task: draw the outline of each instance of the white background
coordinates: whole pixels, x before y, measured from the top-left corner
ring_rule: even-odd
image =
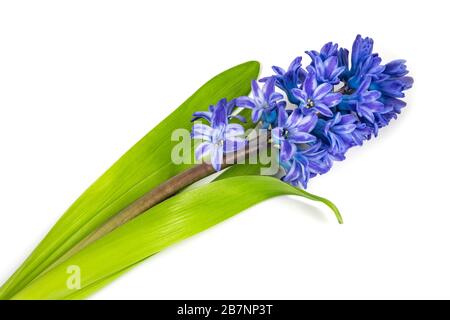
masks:
[[[283,197],[262,203],[215,227],[159,254],[92,297],[99,299],[294,298],[450,298],[450,242],[448,198],[449,164],[449,53],[448,32],[450,25],[445,1],[375,1],[192,1],[2,1],[0,5],[0,187],[1,210],[0,237],[0,281],[6,280],[73,201],[122,154],[212,76],[236,64],[249,60],[259,60],[263,66],[262,75],[269,75],[271,65],[287,66],[294,57],[331,40],[349,48],[357,33],[375,38],[377,51],[387,60],[404,57],[416,82],[406,99],[409,105],[398,120],[362,148],[350,151],[347,160],[334,166],[331,172],[312,181],[308,191],[331,198],[343,212],[345,224],[340,226],[327,208],[300,199]]]

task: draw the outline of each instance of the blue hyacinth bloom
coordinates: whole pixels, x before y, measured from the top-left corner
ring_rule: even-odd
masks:
[[[368,37],[364,38],[363,39],[361,35],[357,35],[356,39],[355,39],[352,47],[351,60],[351,66],[350,73],[355,74],[360,65],[366,61],[366,59],[372,55],[374,40]]]
[[[260,79],[261,82],[265,82],[272,78],[276,79],[275,80],[275,85],[286,93],[287,97],[290,102],[294,104],[298,104],[298,101],[295,96],[292,95],[291,90],[298,87],[302,84],[305,79],[306,75],[306,71],[302,67],[302,57],[296,57],[291,63],[286,72],[283,68],[276,66],[271,67],[275,73],[273,76]]]
[[[403,98],[405,95],[403,91],[411,88],[414,80],[410,77],[403,77],[399,78],[390,78],[371,82],[370,89],[380,91],[385,97],[399,98]]]
[[[317,117],[314,113],[306,116],[302,115],[299,109],[293,110],[289,116],[287,112],[284,108],[280,108],[278,114],[278,126],[271,131],[272,135],[273,144],[279,147],[280,151],[280,161],[289,161],[297,150],[297,144],[302,144],[314,142],[316,141],[316,137],[310,133],[315,127],[317,121]]]
[[[399,99],[405,96],[404,91],[410,89],[413,84],[413,78],[406,76],[408,73],[405,60],[394,60],[386,65],[382,75],[384,76],[373,79],[369,88],[371,90],[376,90],[380,92],[381,96],[378,100],[385,105],[385,110],[375,116],[376,120],[373,126],[375,136],[380,128],[387,126],[392,119],[396,119],[398,114],[400,114],[402,108],[406,107],[406,103]]]
[[[314,62],[314,57],[319,57],[321,60],[325,60],[333,56],[337,56],[338,50],[338,44],[334,44],[333,42],[328,42],[321,48],[320,52],[314,51],[316,50],[306,51],[306,52]]]
[[[342,110],[350,110],[356,112],[358,116],[363,118],[367,120],[368,122],[373,124],[375,121],[375,116],[374,114],[383,112],[385,109],[384,104],[377,100],[382,96],[380,92],[375,90],[371,91],[368,90],[371,83],[371,79],[368,75],[361,84],[357,90],[357,91],[350,95],[344,95],[338,109]]]
[[[378,55],[374,54],[369,56],[363,61],[360,64],[356,69],[355,74],[350,78],[348,82],[348,86],[353,89],[358,89],[364,80],[369,77],[373,80],[377,80],[382,81],[388,78],[388,76],[382,73],[385,69],[385,65],[381,65],[382,60]]]
[[[299,100],[299,107],[305,115],[306,114],[316,112],[326,117],[332,117],[333,113],[332,108],[336,106],[341,100],[343,96],[339,93],[333,93],[333,85],[326,83],[318,84],[315,73],[309,73],[307,76],[302,89],[292,89],[292,94]]]
[[[282,180],[295,186],[306,188],[310,178],[316,175],[325,173],[330,169],[332,164],[328,158],[326,149],[322,147],[321,142],[311,145],[304,145],[300,146],[289,161],[283,162],[281,164],[286,173],[283,177]]]
[[[211,122],[211,126],[205,124],[197,123],[193,125],[192,131],[191,135],[192,139],[198,139],[204,141],[198,145],[195,151],[195,156],[197,160],[199,160],[209,155],[212,166],[215,170],[219,171],[223,162],[223,155],[244,148],[246,144],[245,139],[241,137],[244,135],[244,128],[239,124],[229,124],[228,121],[226,100],[222,98],[214,108],[210,118]]]
[[[319,56],[315,56],[313,62],[311,65],[307,67],[308,72],[315,74],[317,79],[319,83],[328,83],[334,85],[338,85],[341,81],[339,77],[344,71],[345,67],[341,66],[340,68],[338,65],[338,56],[332,56],[324,60],[322,60]]]
[[[240,115],[233,115],[233,111],[234,111],[236,104],[234,103],[236,103],[235,99],[231,100],[228,102],[226,102],[226,99],[222,99],[218,104],[219,105],[225,104],[226,106],[225,105],[226,112],[228,119],[237,119],[244,123],[246,122],[246,118]],[[204,119],[210,123],[211,123],[211,119],[215,109],[217,106],[212,105],[208,107],[208,111],[204,111],[194,112],[193,115],[192,122],[197,120],[200,119]]]
[[[360,70],[363,64],[366,63],[367,59],[372,56],[373,48],[373,40],[370,38],[362,38],[361,35],[357,35],[357,36],[353,43],[352,47],[351,58],[349,62],[349,51],[344,48],[340,48],[337,54],[340,67],[344,67],[344,71],[341,75],[341,80],[347,82],[358,73],[359,73],[357,77],[352,81],[353,87],[355,90],[359,85],[360,83],[365,77],[364,73]],[[368,62],[369,65],[374,62]],[[366,65],[366,69],[367,68],[371,67]]]
[[[345,71],[345,66],[339,66],[338,53],[338,45],[330,42],[323,46],[320,52],[314,51],[305,51],[310,57],[312,61],[310,65],[307,69],[310,73],[314,72],[319,83],[329,83],[334,85],[339,84],[341,80],[340,80],[339,76]]]
[[[285,102],[281,100],[283,100],[283,96],[281,93],[275,92],[275,79],[270,77],[264,84],[263,88],[259,88],[257,81],[252,81],[252,97],[240,97],[236,99],[236,105],[240,107],[247,108],[252,110],[252,120],[255,124],[262,118],[267,127],[275,120],[275,110],[280,106],[285,106]]]
[[[356,130],[359,119],[353,114],[347,114],[343,115],[338,112],[333,119],[326,121],[323,131],[324,136],[327,138],[329,145],[329,152],[333,155],[337,156],[342,157],[348,149],[354,145],[354,139],[352,134]]]
[[[396,78],[402,77],[409,73],[406,66],[406,60],[400,59],[392,61],[385,65],[385,69],[383,73],[387,74],[391,77]]]
[[[252,95],[248,97],[241,97],[229,102],[221,100],[216,106],[211,106],[208,111],[194,113],[194,119],[206,119],[211,125],[194,125],[192,136],[204,141],[196,151],[197,159],[209,154],[217,171],[220,167],[220,161],[224,153],[236,150],[245,146],[242,126],[228,123],[232,118],[242,118],[234,114],[236,106],[252,109],[252,120],[261,127],[269,129],[272,144],[280,149],[279,162],[284,171],[282,180],[296,186],[306,188],[310,178],[325,173],[330,170],[334,161],[343,161],[349,148],[360,145],[378,134],[379,129],[388,125],[392,119],[396,119],[406,105],[402,99],[413,84],[413,79],[408,74],[405,60],[400,59],[384,64],[380,56],[373,52],[373,40],[358,35],[353,43],[351,52],[331,42],[324,45],[320,51],[305,51],[313,61],[303,70],[301,57],[296,57],[287,70],[274,66],[275,75],[259,80],[265,84],[260,88],[256,81],[252,81]],[[287,101],[294,105],[287,106]]]
[[[344,82],[348,80],[350,74],[348,56],[349,56],[349,52],[347,49],[343,48],[339,48],[338,53],[337,51],[338,63],[339,66],[344,68],[344,70],[341,74],[340,77],[341,81],[345,81]]]

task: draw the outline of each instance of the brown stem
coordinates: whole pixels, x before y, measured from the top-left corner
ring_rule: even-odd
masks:
[[[201,163],[171,178],[157,187],[148,192],[100,226],[68,251],[49,267],[48,270],[63,262],[90,244],[122,225],[143,213],[152,207],[172,196],[184,188],[210,175],[215,172],[214,168],[209,164],[205,163]],[[269,135],[262,141],[260,135],[258,143],[249,143],[246,148],[239,151],[231,155],[227,155],[224,159],[221,169],[224,169],[233,164],[242,163],[251,155],[255,154],[260,150],[267,147],[269,143]]]

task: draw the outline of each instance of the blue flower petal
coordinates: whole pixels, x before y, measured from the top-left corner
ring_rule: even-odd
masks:
[[[254,80],[252,80],[251,84],[253,97],[258,97],[262,96],[261,90],[258,85],[256,81]],[[269,81],[272,79],[270,78],[268,79],[266,80]]]
[[[330,107],[334,107],[336,105],[341,102],[342,98],[342,94],[338,93],[331,93],[320,99],[320,101]]]
[[[302,104],[306,104],[307,99],[308,97],[307,93],[303,90],[296,88],[291,90],[292,95],[299,100]]]
[[[312,96],[312,97],[315,101],[316,99],[319,100],[321,99],[330,92],[333,88],[333,87],[331,84],[327,83],[323,83],[316,88]]]
[[[281,76],[282,75],[286,73],[286,72],[283,68],[276,66],[272,66],[272,69],[276,74]]]
[[[244,133],[244,128],[241,126],[243,125],[233,123],[226,126],[224,136],[227,137],[242,136]]]
[[[338,60],[336,56],[331,56],[324,61],[325,74],[329,76],[333,73],[336,68],[338,64]]]
[[[293,142],[296,143],[307,143],[314,142],[316,141],[316,137],[313,135],[309,133],[304,132],[297,129],[293,129],[289,131],[288,135],[288,139]]]
[[[275,88],[275,78],[270,78],[264,83],[263,90],[263,95],[265,100],[268,101],[270,100],[271,96],[274,92]]]
[[[333,116],[333,112],[330,109],[326,104],[320,102],[316,102],[314,108],[316,110],[321,114],[327,117],[331,117]]]
[[[247,97],[238,97],[240,98],[236,98],[236,104],[239,108],[240,107],[246,108],[253,109],[256,107],[255,104],[251,98]]]
[[[354,124],[343,124],[341,125],[337,125],[333,127],[333,132],[334,132],[341,135],[346,134],[348,134],[352,132],[356,129],[356,125]]]
[[[225,153],[228,153],[243,149],[244,148],[246,144],[246,140],[242,138],[236,137],[232,137],[224,140],[223,149]]]
[[[286,140],[281,140],[280,143],[280,157],[281,161],[287,161],[291,159],[296,151],[296,145]]]
[[[192,122],[197,120],[200,119],[204,119],[210,122],[211,120],[212,112],[202,111],[198,112],[194,112],[193,115]]]
[[[193,125],[192,130],[191,137],[194,139],[199,139],[204,140],[211,141],[211,138],[213,130],[210,126],[203,124],[197,123]]]
[[[212,147],[211,156],[211,164],[216,171],[220,171],[223,160],[223,147],[221,146],[215,145]]]
[[[209,155],[212,149],[212,144],[209,142],[201,142],[203,143],[199,144],[195,151],[195,156],[196,160],[199,160],[208,155]]]
[[[313,96],[314,92],[317,87],[317,81],[314,73],[309,73],[306,78],[304,84],[304,90],[308,96]]]
[[[262,109],[254,109],[252,112],[252,119],[253,123],[257,123],[260,119],[262,115],[264,110]]]

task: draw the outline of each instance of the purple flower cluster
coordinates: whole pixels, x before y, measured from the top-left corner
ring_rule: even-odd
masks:
[[[254,80],[252,83],[252,93],[250,97],[241,97],[229,103],[222,101],[216,106],[212,106],[208,112],[194,114],[195,118],[201,117],[210,122],[213,130],[219,130],[218,138],[213,138],[213,133],[207,133],[203,147],[215,157],[229,151],[224,147],[216,147],[215,141],[227,141],[232,137],[235,147],[229,149],[233,151],[246,145],[234,138],[237,131],[242,132],[242,126],[235,124],[231,125],[234,129],[229,129],[228,119],[232,118],[236,106],[252,109],[252,121],[272,131],[272,143],[280,149],[279,162],[285,172],[283,180],[296,186],[306,188],[310,178],[329,171],[334,161],[342,161],[349,148],[359,145],[378,134],[379,129],[389,124],[391,120],[396,118],[406,103],[400,99],[405,96],[404,91],[412,87],[413,79],[407,75],[405,60],[397,60],[384,64],[378,54],[373,52],[373,40],[358,35],[353,44],[350,58],[349,51],[331,42],[324,45],[320,51],[306,51],[307,55],[311,58],[311,63],[303,69],[301,57],[296,57],[287,70],[274,66],[275,75],[259,80],[265,84],[260,88]],[[213,120],[218,112],[224,113],[220,117],[220,121],[214,124]],[[199,127],[194,127],[194,138],[205,138],[197,132]],[[197,153],[201,156],[205,153],[199,148]]]

